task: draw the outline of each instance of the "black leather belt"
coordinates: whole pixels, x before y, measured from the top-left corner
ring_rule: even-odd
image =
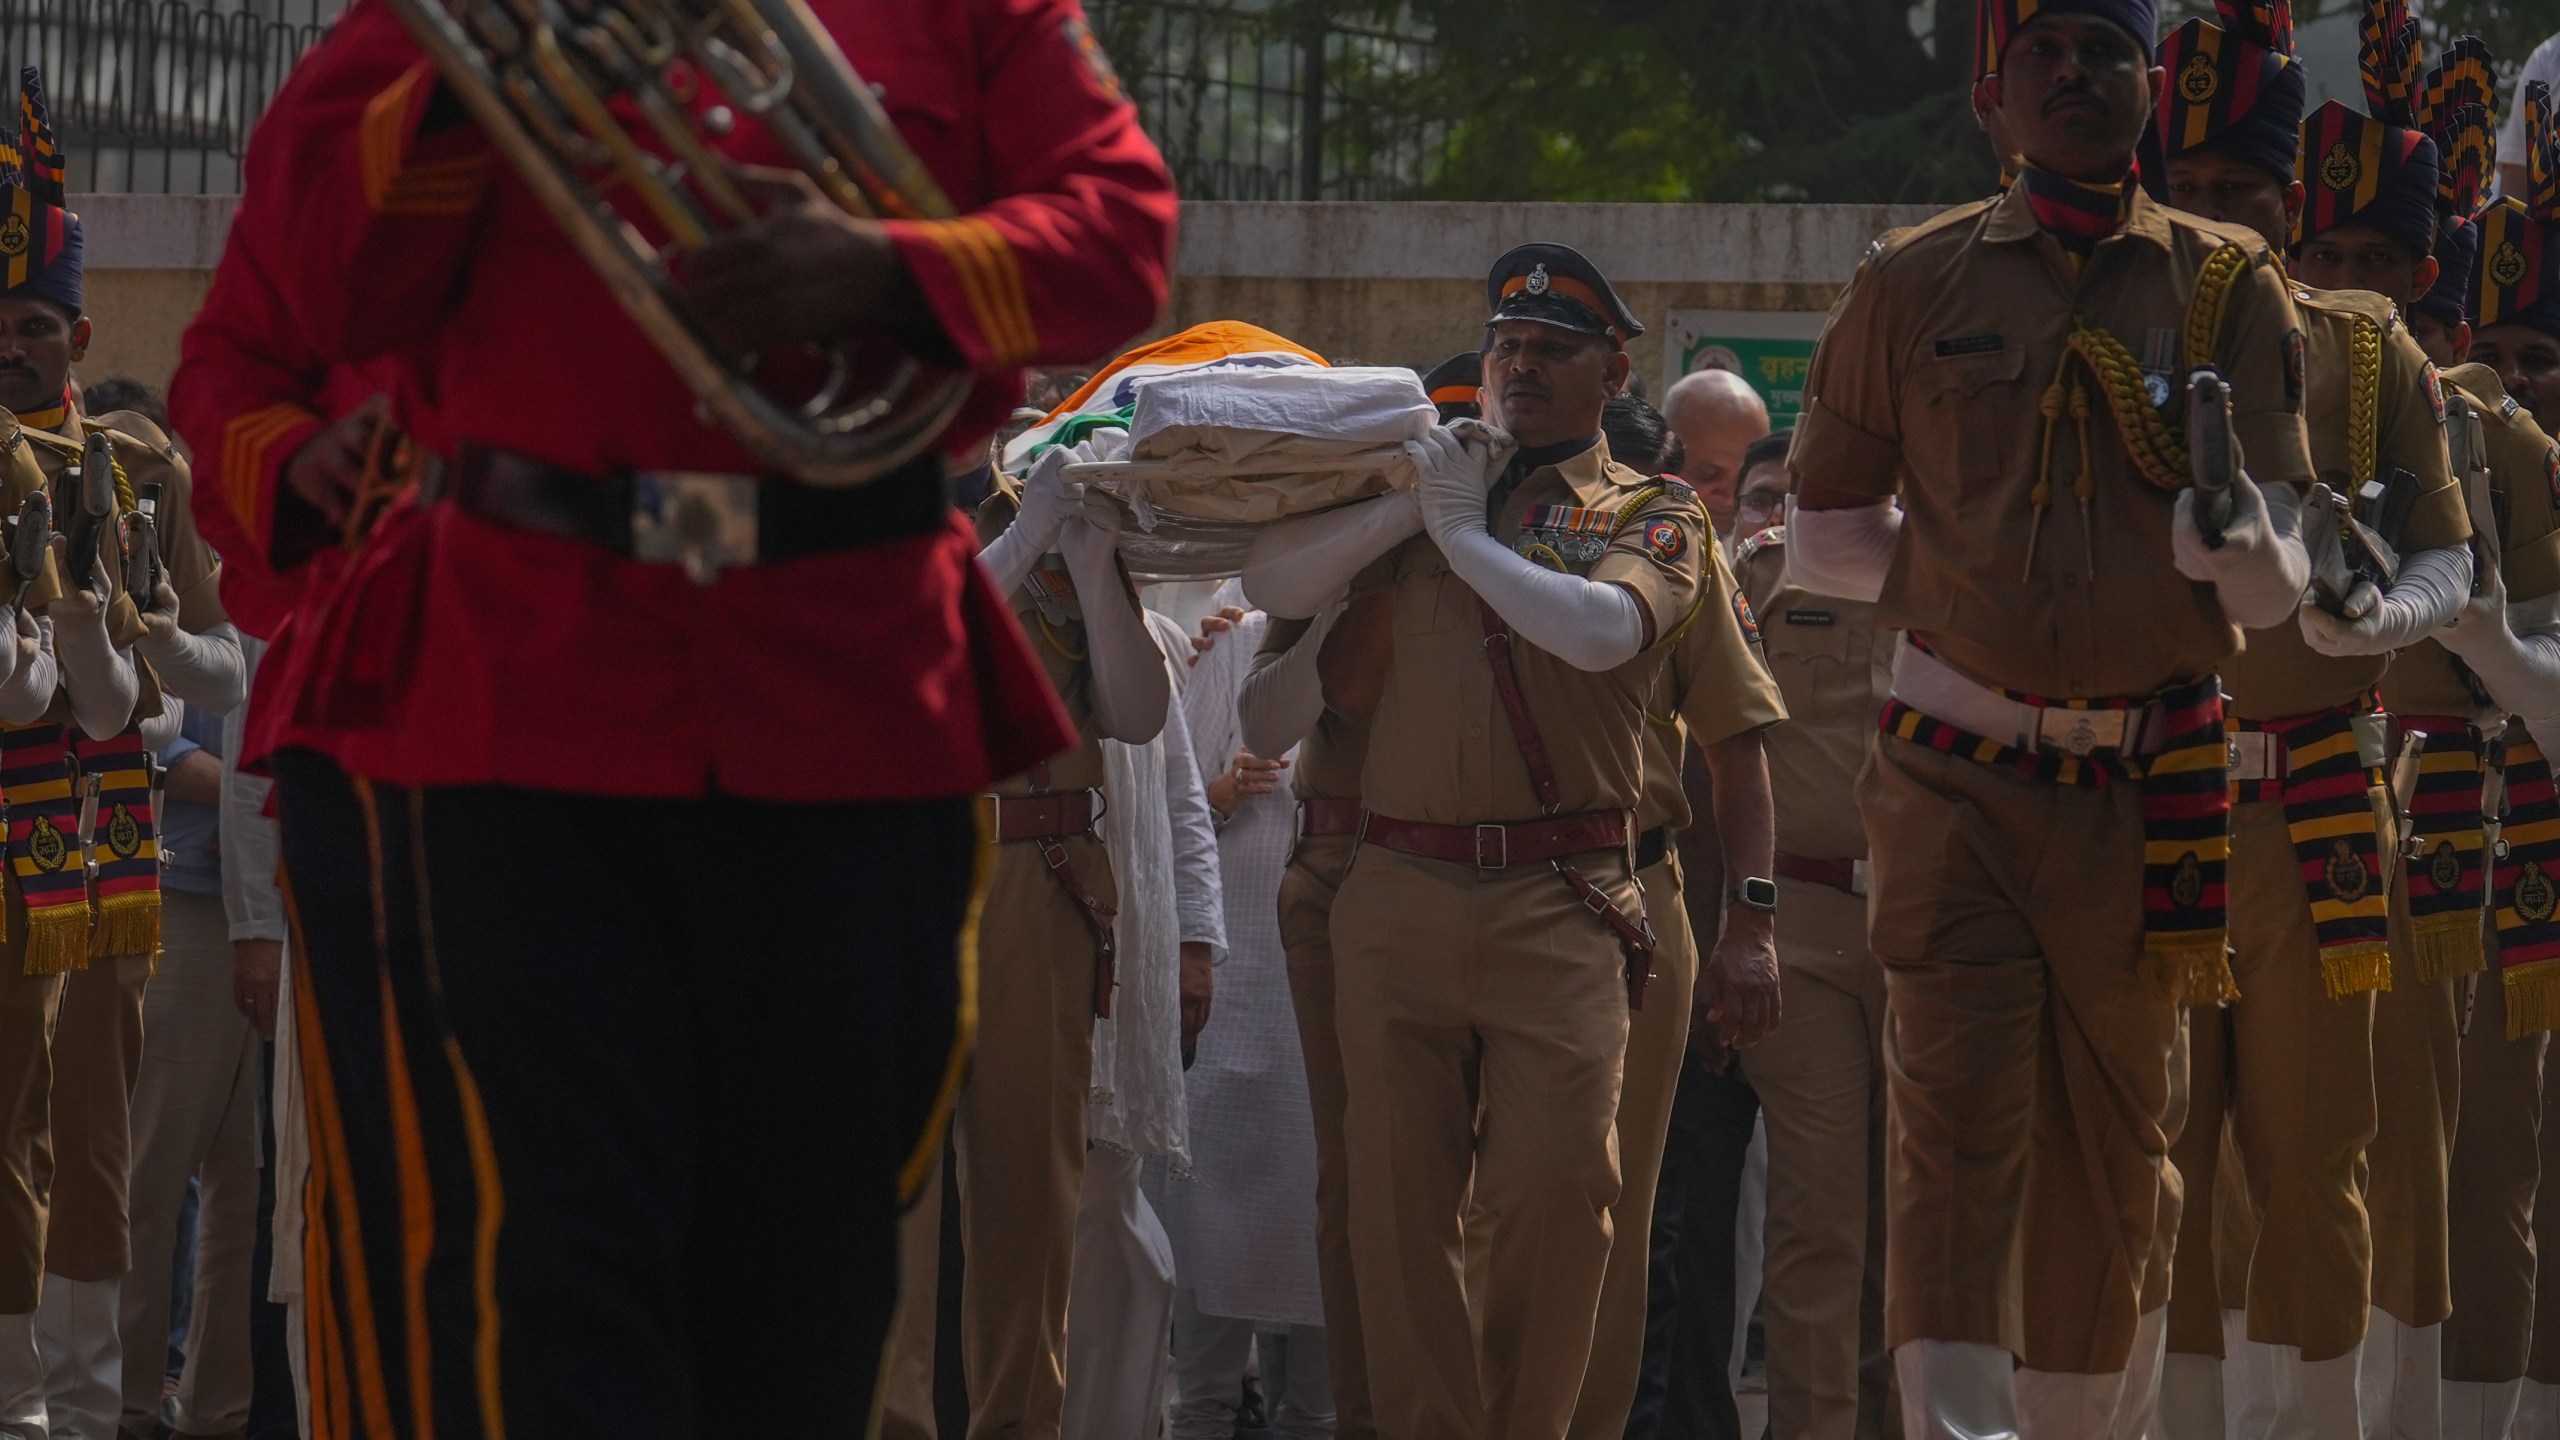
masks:
[[[1662,863],[1668,856],[1672,831],[1666,826],[1656,826],[1642,832],[1637,839],[1634,861],[1634,869],[1641,871]]]
[[[679,563],[706,582],[725,567],[768,563],[830,553],[929,533],[948,524],[951,494],[941,459],[930,453],[864,486],[822,488],[774,477],[699,472],[639,471],[594,477],[500,448],[466,445],[457,463],[437,468],[421,485],[422,500],[451,503],[507,526],[595,544],[625,557]]]

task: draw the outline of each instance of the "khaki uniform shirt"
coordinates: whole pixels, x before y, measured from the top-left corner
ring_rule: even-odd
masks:
[[[2145,696],[2210,673],[2239,643],[2210,586],[2187,581],[2172,568],[2172,493],[2142,476],[2122,441],[2114,415],[2084,365],[2060,370],[2077,317],[2115,337],[2173,404],[2165,423],[2182,429],[2175,393],[2197,280],[2217,253],[2235,249],[2246,263],[2229,289],[2208,356],[2233,385],[2235,424],[2253,476],[2261,483],[2307,485],[2314,472],[2302,418],[2299,316],[2275,257],[2253,232],[2200,220],[2134,194],[2126,223],[2076,269],[2035,220],[2022,190],[1947,212],[1871,255],[1827,326],[1814,358],[1790,463],[1803,485],[1883,500],[1901,485],[1906,519],[1886,581],[1877,623],[1913,632],[1952,664],[1989,685],[2053,697]],[[2093,524],[2085,529],[2073,486],[2081,471],[2078,427],[2067,414],[2052,427],[2050,507],[2037,530],[2031,495],[2046,462],[2041,402],[2059,372],[2089,383]]]
[[[1868,856],[1865,828],[1855,802],[1855,784],[1891,686],[1894,635],[1877,625],[1877,605],[1817,595],[1789,584],[1784,563],[1785,528],[1779,525],[1746,540],[1737,552],[1736,566],[1742,590],[1756,618],[1765,656],[1792,718],[1769,735],[1768,752],[1780,852],[1820,860],[1860,859]]]
[[[1637,807],[1640,831],[1662,826],[1681,829],[1694,821],[1681,778],[1689,740],[1703,747],[1787,720],[1789,708],[1745,627],[1734,574],[1717,547],[1710,547],[1707,595],[1689,626],[1676,638],[1659,678],[1655,700],[1647,709],[1644,742],[1644,794]]]
[[[2499,563],[2511,604],[2560,594],[2560,449],[2505,390],[2494,370],[2472,363],[2442,372],[2442,383],[2461,392],[2484,420],[2492,490],[2500,518]],[[2473,693],[2472,681],[2443,646],[2431,638],[2397,655],[2381,686],[2386,707],[2400,714],[2463,717],[2496,710]]]
[[[2368,292],[2317,292],[2297,287],[2294,294],[2306,327],[2307,421],[2316,476],[2335,493],[2354,497],[2365,480],[2404,470],[2417,478],[2419,495],[2403,534],[2389,538],[2406,552],[2467,543],[2471,532],[2461,493],[2450,472],[2439,383],[2435,371],[2388,300]],[[2390,656],[2330,657],[2311,649],[2297,621],[2249,633],[2244,650],[2224,664],[2221,674],[2236,714],[2247,720],[2274,721],[2348,703],[2374,688],[2393,662]],[[2370,506],[2359,501],[2355,513],[2370,520]]]
[[[56,530],[66,530],[79,499],[61,482],[64,471],[80,462],[90,432],[104,429],[115,447],[115,457],[137,499],[149,484],[161,486],[155,521],[163,569],[178,598],[178,626],[190,634],[201,634],[228,620],[219,598],[219,559],[196,528],[191,507],[191,471],[156,424],[133,412],[114,412],[94,417],[68,416],[57,430],[22,435],[50,488]],[[139,614],[151,597],[126,594],[121,514],[100,531],[93,583],[107,598],[109,635],[118,646],[130,646],[145,632]],[[147,662],[138,660],[139,695],[135,719],[155,718],[162,713],[160,690]],[[69,694],[62,692],[44,718],[53,724],[70,722]],[[31,605],[48,584],[42,579],[29,595]]]
[[[1650,617],[1655,644],[1630,662],[1604,674],[1585,673],[1516,636],[1511,647],[1521,690],[1553,764],[1564,813],[1634,808],[1643,793],[1645,713],[1669,649],[1704,600],[1711,529],[1695,491],[1677,482],[1666,486],[1608,460],[1605,440],[1580,454],[1529,473],[1504,501],[1492,528],[1496,540],[1515,546],[1532,507],[1553,506],[1600,514],[1613,530],[1597,559],[1568,565],[1591,580],[1626,585]],[[1395,655],[1372,724],[1361,793],[1369,810],[1398,819],[1437,824],[1513,823],[1539,817],[1541,806],[1492,679],[1479,600],[1426,534],[1409,540],[1363,574],[1353,593],[1390,589]]]
[[[1086,628],[1067,573],[1053,553],[1008,600],[1050,682],[1077,728],[1078,742],[1074,749],[1049,761],[1046,779],[1050,790],[1101,789],[1106,773],[1095,722],[1093,679]],[[1003,533],[1019,515],[1021,491],[1018,480],[999,473],[994,491],[980,505],[974,518],[981,548]],[[1030,774],[1011,778],[993,787],[997,793],[1021,794],[1033,789]]]
[[[1358,800],[1369,725],[1326,706],[1320,712],[1315,726],[1301,742],[1292,770],[1293,792],[1299,800]],[[1274,619],[1265,636],[1262,653],[1272,655],[1284,653],[1304,640],[1314,624],[1310,619]]]

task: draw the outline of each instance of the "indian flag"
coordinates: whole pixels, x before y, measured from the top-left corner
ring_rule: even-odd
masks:
[[[1268,330],[1240,322],[1218,321],[1196,326],[1140,347],[1118,357],[1030,429],[1005,447],[1005,468],[1018,472],[1050,444],[1072,444],[1088,431],[1107,424],[1129,429],[1141,383],[1165,376],[1215,371],[1324,367],[1328,362],[1313,352]]]

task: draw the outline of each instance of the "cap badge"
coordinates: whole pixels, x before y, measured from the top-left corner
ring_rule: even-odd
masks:
[[[2178,82],[2180,94],[2190,103],[2201,104],[2211,99],[2219,91],[2220,77],[2211,56],[2198,52],[2182,67]]]
[[[2503,243],[2491,258],[2489,269],[2490,278],[2501,287],[2513,287],[2526,278],[2527,261],[2519,246],[2511,240]],[[0,248],[5,248],[6,232],[0,232]]]
[[[1541,296],[1548,292],[1551,282],[1546,268],[1542,262],[1534,266],[1524,282],[1525,293],[1535,296]]]
[[[24,254],[28,249],[32,238],[29,226],[22,217],[11,213],[0,225],[0,254],[13,258]]]
[[[2345,191],[2353,187],[2361,177],[2361,162],[2345,142],[2341,141],[2334,145],[2323,160],[2320,174],[2322,183],[2334,191]]]

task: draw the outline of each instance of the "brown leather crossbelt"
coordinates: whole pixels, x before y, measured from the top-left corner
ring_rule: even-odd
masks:
[[[1484,651],[1520,753],[1547,818],[1526,826],[1471,827],[1480,835],[1486,827],[1501,831],[1504,863],[1527,863],[1526,853],[1511,850],[1515,830],[1531,832],[1518,837],[1533,851],[1541,846],[1572,845],[1544,857],[1567,886],[1618,938],[1624,959],[1625,983],[1630,1009],[1641,1010],[1656,948],[1656,935],[1643,911],[1629,918],[1605,892],[1588,880],[1565,856],[1627,846],[1631,816],[1626,812],[1594,812],[1561,816],[1561,791],[1543,739],[1521,691],[1511,653],[1511,628],[1490,605],[1478,600],[1485,636]],[[1600,834],[1593,822],[1615,828],[1616,839],[1577,844],[1585,835]]]
[[[1449,825],[1407,821],[1373,813],[1367,815],[1360,833],[1362,842],[1407,854],[1491,871],[1558,860],[1568,856],[1601,851],[1623,851],[1627,845],[1628,826],[1626,812],[1589,812],[1510,824]]]
[[[1093,939],[1095,950],[1092,984],[1092,1009],[1097,1018],[1109,1018],[1116,979],[1116,908],[1102,903],[1082,882],[1060,840],[1076,836],[1091,836],[1103,810],[1101,792],[1090,788],[1060,792],[1048,791],[1049,770],[1045,763],[1030,772],[1033,793],[1026,795],[991,794],[998,843],[1030,843],[1037,847],[1050,876],[1075,905]]]
[[[1357,800],[1311,798],[1300,801],[1298,835],[1302,838],[1349,836],[1359,834],[1363,812]]]

